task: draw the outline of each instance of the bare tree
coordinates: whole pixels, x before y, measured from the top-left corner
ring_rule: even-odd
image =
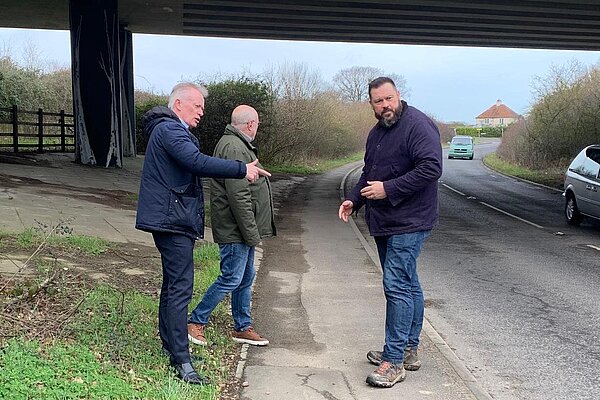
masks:
[[[370,81],[379,76],[383,76],[383,71],[373,67],[368,67],[354,66],[349,68],[340,70],[333,78],[335,84],[341,95],[343,100],[349,102],[362,102],[368,100],[368,93],[367,86]]]
[[[347,102],[360,102],[367,101],[369,97],[368,92],[368,86],[369,82],[378,77],[383,76],[387,76],[394,80],[396,86],[402,95],[406,98],[407,94],[406,79],[401,75],[394,73],[386,74],[382,69],[366,66],[354,66],[339,71],[333,78],[334,83],[343,100]]]
[[[44,57],[42,52],[38,46],[30,39],[28,39],[23,42],[22,47],[22,57],[25,68],[28,70],[40,73],[45,70],[44,65],[45,67]]]
[[[0,60],[8,58],[10,58],[12,53],[12,47],[10,43],[11,42],[3,41],[1,42],[0,43]]]
[[[313,98],[323,91],[325,86],[318,70],[310,69],[306,63],[294,63],[286,62],[276,67],[270,67],[264,74],[265,79],[271,87],[274,93],[281,99],[309,99]]]
[[[563,65],[557,65],[553,64],[546,76],[535,75],[531,85],[534,96],[538,100],[557,92],[570,88],[576,82],[588,73],[588,68],[579,61],[575,59],[572,59]]]

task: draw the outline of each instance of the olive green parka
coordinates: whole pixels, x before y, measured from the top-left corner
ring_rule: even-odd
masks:
[[[210,190],[211,220],[213,239],[216,243],[224,244],[229,243],[244,243],[250,246],[256,246],[262,238],[276,235],[271,187],[270,182],[267,177],[260,176],[258,180],[252,183],[245,179],[211,179]],[[242,133],[232,125],[228,124],[223,135],[215,147],[214,156],[224,159],[238,160],[244,163],[249,163],[257,159],[257,148],[247,141]]]

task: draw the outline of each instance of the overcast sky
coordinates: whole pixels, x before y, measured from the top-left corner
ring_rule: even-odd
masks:
[[[409,103],[443,121],[462,121],[473,124],[476,116],[500,99],[517,113],[526,113],[533,99],[532,84],[534,76],[547,76],[552,65],[564,65],[573,59],[589,66],[600,63],[600,52],[473,48],[430,46],[363,44],[250,40],[174,36],[136,35],[134,37],[134,68],[136,88],[167,93],[174,84],[183,79],[192,79],[200,75],[252,73],[258,74],[273,66],[288,62],[304,63],[311,68],[319,71],[324,80],[330,82],[337,71],[354,66],[371,66],[381,68],[387,73],[396,73],[404,76],[410,89]],[[0,28],[0,54],[8,52],[20,61],[27,43],[33,44],[41,54],[41,59],[65,66],[70,66],[69,33],[64,31],[25,30]]]

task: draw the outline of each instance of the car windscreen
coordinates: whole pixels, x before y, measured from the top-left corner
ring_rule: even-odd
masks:
[[[452,144],[457,145],[469,145],[472,143],[470,138],[455,138],[453,139],[452,140]]]

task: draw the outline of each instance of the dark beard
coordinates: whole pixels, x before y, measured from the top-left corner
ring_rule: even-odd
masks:
[[[394,110],[393,111],[393,115],[389,118],[387,118],[383,117],[383,113],[384,113],[389,110],[383,110],[381,115],[375,113],[375,116],[378,120],[378,122],[381,127],[388,128],[392,126],[397,122],[400,117],[402,110],[402,103],[399,103],[399,106]]]

